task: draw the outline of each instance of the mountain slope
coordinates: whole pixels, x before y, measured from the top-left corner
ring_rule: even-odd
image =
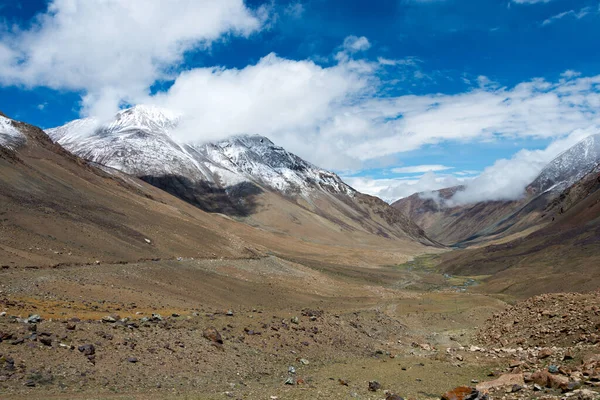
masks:
[[[239,136],[213,143],[193,144],[177,142],[170,134],[179,122],[179,117],[167,111],[148,106],[138,106],[119,112],[112,123],[100,124],[94,120],[77,120],[47,132],[52,139],[80,157],[136,176],[206,211],[224,213],[257,227],[274,232],[289,235],[319,243],[336,243],[342,240],[367,240],[372,235],[436,245],[424,235],[423,231],[402,214],[375,198],[359,193],[347,185],[335,174],[312,165],[261,136]]]
[[[444,254],[440,266],[446,273],[471,276],[476,275],[489,275],[484,290],[491,292],[508,294],[523,297],[546,292],[575,291],[579,292],[598,289],[600,280],[600,194],[600,166],[596,168],[562,192],[546,207],[545,212],[555,216],[550,222],[533,233],[505,243],[487,246],[482,248],[462,250]]]
[[[468,245],[518,235],[522,232],[539,228],[552,221],[561,210],[550,207],[560,197],[562,192],[573,185],[600,165],[600,134],[588,137],[558,156],[544,168],[535,180],[528,186],[522,199],[511,201],[492,201],[456,206],[446,206],[445,202],[460,188],[443,189],[432,194],[417,193],[407,198],[401,199],[391,205],[396,208],[416,222],[433,239],[449,245]]]
[[[101,262],[128,262],[160,258],[257,258],[270,253],[281,257],[296,258],[336,264],[372,266],[404,262],[413,255],[433,250],[411,240],[391,239],[361,231],[346,235],[323,229],[331,235],[329,243],[317,243],[313,237],[301,238],[253,227],[233,220],[227,216],[207,213],[141,180],[114,169],[84,160],[71,154],[55,143],[39,128],[7,118],[0,136],[3,140],[8,136],[5,131],[12,128],[11,137],[19,136],[19,144],[10,148],[4,143],[0,147],[0,267],[41,267],[62,264],[81,264]],[[293,210],[303,222],[299,227],[303,234],[312,234],[317,224],[327,221],[315,214],[296,206]],[[264,202],[281,205],[281,197],[269,192]],[[283,212],[277,208],[276,215]]]

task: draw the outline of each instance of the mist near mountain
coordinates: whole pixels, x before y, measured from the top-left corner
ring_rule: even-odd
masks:
[[[497,160],[492,166],[488,167],[479,175],[473,179],[463,182],[464,189],[455,193],[450,199],[440,199],[435,191],[427,191],[420,194],[423,199],[433,199],[445,206],[452,207],[488,201],[508,201],[519,200],[525,196],[527,187],[544,169],[548,164],[558,156],[586,138],[600,133],[600,128],[595,125],[587,129],[579,129],[564,137],[554,141],[543,150],[528,150],[524,149],[515,154],[512,158]]]

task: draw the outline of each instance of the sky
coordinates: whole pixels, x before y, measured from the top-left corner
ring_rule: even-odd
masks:
[[[152,104],[181,113],[183,122],[173,135],[181,141],[211,141],[238,134],[260,134],[320,167],[333,170],[356,189],[392,201],[410,194],[460,184],[467,185],[462,202],[519,198],[525,187],[551,159],[586,136],[600,132],[600,54],[597,50],[600,33],[600,2],[596,0],[285,0],[52,0],[0,0],[0,110],[10,117],[49,129],[88,115],[107,121],[120,109],[137,104]]]

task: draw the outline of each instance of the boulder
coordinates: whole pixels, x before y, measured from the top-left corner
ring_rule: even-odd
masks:
[[[525,382],[524,381],[523,374],[505,374],[496,379],[492,381],[483,382],[476,385],[476,389],[480,391],[498,390],[499,389],[509,387],[513,387],[514,385],[523,386]]]

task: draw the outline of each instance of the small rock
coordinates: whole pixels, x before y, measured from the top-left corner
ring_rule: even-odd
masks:
[[[303,365],[307,365],[309,364],[309,360],[302,358],[298,361]]]
[[[210,327],[205,329],[203,333],[203,337],[213,342],[214,343],[223,344],[223,340],[222,337],[215,327]]]
[[[285,382],[284,384],[287,385],[295,385],[295,382],[293,378],[292,377],[288,377]]]
[[[27,323],[38,323],[42,320],[40,316],[36,314],[31,314],[26,320]]]
[[[69,323],[66,325],[66,329],[69,330],[71,330],[72,331],[76,329],[76,325],[71,323]]]
[[[375,392],[380,389],[381,389],[381,385],[379,382],[375,381],[369,381],[368,386],[368,390],[374,392]]]
[[[541,391],[543,389],[539,384],[535,383],[533,386],[533,390],[536,391]]]
[[[34,381],[32,380],[27,380],[24,385],[28,387],[35,387],[36,385]]]
[[[299,324],[299,318],[296,316],[295,316],[291,318],[291,323],[295,324]]]
[[[538,358],[540,359],[544,359],[549,357],[553,355],[554,353],[552,349],[548,348],[543,348],[538,354]]]
[[[405,400],[402,397],[396,394],[389,394],[386,396],[386,400]]]
[[[144,239],[146,243],[151,244],[151,240],[146,238]]]
[[[524,385],[524,381],[523,374],[506,374],[501,376],[495,380],[481,383],[477,384],[476,389],[479,391],[488,391],[491,389],[498,389],[506,387],[513,387],[516,385],[520,386]]]
[[[91,356],[95,354],[95,348],[93,344],[86,344],[78,347],[78,351],[82,352],[85,356]]]
[[[229,310],[226,312],[226,316],[234,316],[234,314],[232,310]]]
[[[455,389],[444,394],[441,398],[443,400],[484,400],[488,399],[488,396],[480,392],[475,388],[465,386],[461,386],[456,388]]]
[[[135,357],[129,357],[127,360],[128,362],[133,363],[137,363],[138,361],[139,360]]]
[[[102,322],[109,323],[115,323],[120,318],[115,318],[114,316],[110,315],[106,316],[105,315],[102,319]]]
[[[296,371],[295,367],[291,366],[288,367],[288,372],[292,374],[295,374],[296,372]]]
[[[555,365],[550,365],[548,368],[548,372],[552,373],[553,374],[559,373],[559,367]]]
[[[52,341],[51,339],[47,337],[44,337],[39,340],[43,345],[48,346],[52,346]]]

